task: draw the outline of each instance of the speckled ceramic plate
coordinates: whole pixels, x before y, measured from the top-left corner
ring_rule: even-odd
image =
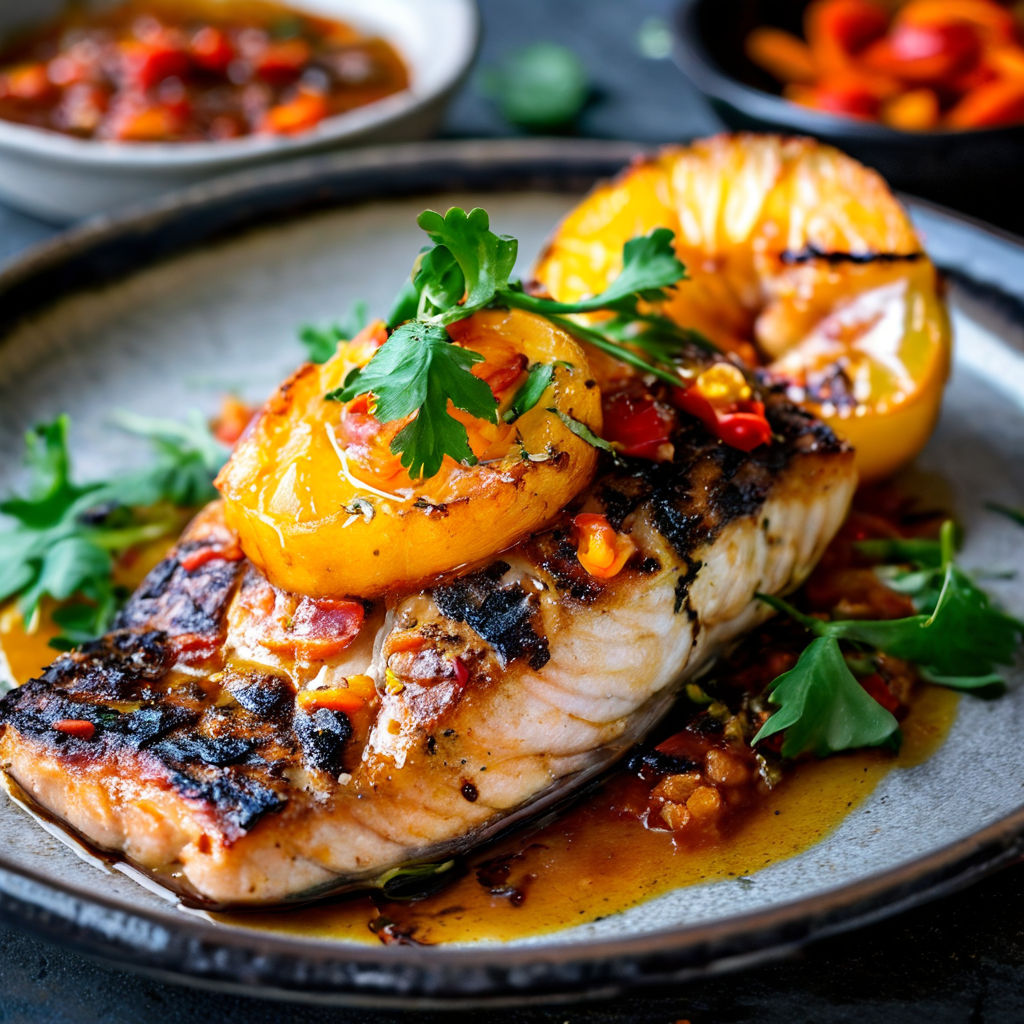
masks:
[[[255,396],[266,392],[296,361],[295,324],[335,317],[360,296],[379,307],[389,299],[419,240],[413,216],[426,205],[486,204],[496,225],[519,235],[527,260],[558,218],[593,180],[618,168],[634,151],[623,144],[509,142],[407,147],[320,160],[208,186],[123,219],[96,223],[63,236],[0,273],[0,491],[16,476],[21,432],[34,421],[67,409],[73,417],[75,450],[83,472],[97,472],[141,453],[105,426],[111,408],[172,411],[198,405],[212,410],[219,392],[231,386]],[[1018,858],[1024,845],[1024,677],[1017,670],[1009,695],[995,703],[965,699],[939,757],[893,773],[822,842],[745,880],[708,883],[677,891],[609,919],[528,940],[426,948],[349,945],[224,926],[185,914],[125,876],[87,864],[6,800],[0,802],[0,913],[53,938],[120,963],[195,981],[305,998],[406,1004],[591,994],[737,965],[938,896]],[[1024,570],[1024,532],[985,509],[986,500],[1024,505],[1024,246],[943,212],[912,202],[913,212],[937,261],[949,271],[958,339],[956,372],[939,428],[917,469],[945,482],[967,531],[966,565]],[[1020,578],[992,584],[1011,611],[1024,613]]]

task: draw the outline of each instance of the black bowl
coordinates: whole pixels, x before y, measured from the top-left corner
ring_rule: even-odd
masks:
[[[1019,196],[1020,173],[1024,160],[1024,125],[957,132],[901,132],[879,124],[829,115],[793,104],[779,96],[777,83],[745,56],[744,41],[751,30],[760,25],[775,25],[800,34],[804,3],[782,0],[683,0],[675,13],[674,56],[681,69],[707,99],[729,128],[811,135],[836,146],[880,171],[894,186],[963,209],[996,222],[1024,227],[1024,211]]]

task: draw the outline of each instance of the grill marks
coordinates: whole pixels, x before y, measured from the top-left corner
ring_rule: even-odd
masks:
[[[220,671],[228,606],[247,563],[232,557],[194,557],[212,547],[230,552],[230,536],[216,512],[201,513],[176,549],[153,570],[123,610],[112,633],[56,660],[40,677],[0,699],[0,724],[9,725],[41,755],[58,758],[72,772],[71,763],[110,766],[123,778],[162,779],[230,841],[250,830],[263,816],[283,809],[290,796],[282,769],[290,765],[337,776],[352,729],[345,715],[323,709],[311,715],[296,709],[292,687],[286,679],[254,671]],[[91,737],[72,736],[53,727],[63,719],[87,721],[95,727]],[[204,673],[181,672],[180,665],[203,663]]]
[[[535,670],[542,668],[550,658],[547,638],[540,636],[532,624],[538,605],[536,595],[528,595],[520,583],[501,584],[501,578],[511,569],[507,562],[497,561],[482,572],[467,576],[453,583],[434,588],[432,595],[440,612],[449,618],[468,625],[498,653],[502,667],[521,657]]]
[[[114,630],[159,631],[169,639],[176,655],[190,661],[201,660],[216,653],[223,642],[225,613],[246,562],[227,553],[235,550],[232,536],[219,518],[204,511],[173,552],[152,570],[115,620]]]
[[[866,251],[862,252],[838,251],[825,251],[811,243],[798,250],[784,250],[778,257],[785,266],[813,262],[824,262],[831,265],[885,263],[917,262],[925,258],[925,253],[921,251],[903,253]]]

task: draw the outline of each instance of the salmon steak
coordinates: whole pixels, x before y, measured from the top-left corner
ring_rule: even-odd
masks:
[[[361,599],[301,596],[280,587],[243,554],[220,501],[204,509],[132,597],[107,635],[57,659],[43,674],[0,699],[0,764],[20,792],[89,843],[137,865],[193,905],[220,908],[292,903],[367,886],[398,866],[439,861],[477,845],[563,799],[609,769],[664,716],[681,687],[772,611],[756,594],[784,595],[804,581],[845,517],[856,483],[852,451],[821,422],[770,388],[762,394],[772,439],[748,452],[724,444],[692,416],[679,419],[662,460],[601,456],[594,476],[544,527],[465,569]],[[573,524],[586,513],[604,517],[618,536],[629,537],[628,559],[614,575],[588,573],[577,556]],[[444,506],[424,503],[416,514],[443,518]]]

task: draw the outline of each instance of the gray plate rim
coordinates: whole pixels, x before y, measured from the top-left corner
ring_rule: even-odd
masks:
[[[675,981],[745,965],[953,892],[1024,857],[1023,807],[988,827],[918,859],[854,883],[770,909],[621,940],[559,941],[539,947],[354,947],[266,932],[234,932],[177,911],[140,910],[8,862],[0,851],[0,917],[88,955],[181,982],[294,1000],[401,1007],[447,1006],[604,996],[635,986]],[[266,223],[357,202],[456,189],[578,191],[618,170],[645,147],[637,143],[553,140],[502,140],[408,144],[318,158],[215,180],[117,215],[95,218],[29,250],[0,267],[0,344],[21,319],[60,297],[114,280],[207,242],[229,237]],[[988,226],[921,201],[908,200],[915,213],[991,251],[954,276],[983,302],[1024,311],[1024,286],[1012,267],[1024,265],[1024,242]]]

